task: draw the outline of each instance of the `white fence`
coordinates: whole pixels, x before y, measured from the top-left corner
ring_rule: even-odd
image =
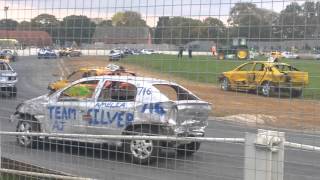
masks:
[[[82,49],[80,50],[83,55],[94,56],[106,56],[109,54],[110,50],[92,49]],[[28,49],[21,50],[17,50],[18,55],[23,56],[32,56],[37,55],[37,54],[39,50],[38,48],[26,48]],[[179,53],[176,51],[156,51],[157,53],[164,54],[172,55],[176,55]],[[208,55],[206,56],[213,55],[209,52],[192,52],[193,55]],[[183,53],[186,54],[186,52]]]

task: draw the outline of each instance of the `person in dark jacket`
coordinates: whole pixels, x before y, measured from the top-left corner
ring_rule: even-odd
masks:
[[[188,54],[189,58],[192,58],[192,47],[190,45],[188,48]]]
[[[179,47],[178,58],[182,58],[184,49],[182,46]]]

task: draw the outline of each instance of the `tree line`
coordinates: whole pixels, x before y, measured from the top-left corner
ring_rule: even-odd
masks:
[[[134,27],[145,27],[149,28],[154,43],[183,44],[197,40],[207,40],[224,43],[235,37],[244,37],[253,40],[267,41],[280,39],[284,40],[311,39],[319,38],[320,28],[320,2],[307,1],[300,5],[300,4],[293,2],[285,7],[281,12],[277,12],[262,8],[252,3],[236,3],[230,10],[229,16],[225,22],[221,21],[220,18],[208,17],[203,20],[179,16],[173,17],[169,17],[165,16],[159,17],[156,27],[148,27],[146,23],[138,12],[129,11],[119,12],[113,15],[111,19],[102,21],[98,23],[93,22],[89,17],[74,15],[64,17],[62,20],[58,20],[54,15],[46,14],[41,14],[29,21],[18,22],[12,19],[4,19],[0,20],[0,30],[39,30],[48,32],[52,37],[54,42],[58,42],[62,44],[67,41],[74,41],[78,43],[91,43],[96,27],[100,26],[105,27],[119,26]]]

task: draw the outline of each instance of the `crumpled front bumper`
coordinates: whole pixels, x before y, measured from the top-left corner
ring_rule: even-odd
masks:
[[[15,87],[16,84],[18,80],[13,80],[15,81],[1,82],[0,83],[0,87]]]

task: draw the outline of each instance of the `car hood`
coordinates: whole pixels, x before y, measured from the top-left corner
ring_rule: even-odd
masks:
[[[116,56],[121,55],[121,53],[115,52],[114,53],[110,53],[109,56]]]
[[[47,105],[49,100],[49,96],[47,94],[25,101],[17,106],[16,110],[20,113],[25,113],[35,115],[43,114],[45,111],[46,105]]]
[[[9,70],[3,70],[5,71],[0,71],[0,76],[17,76],[17,73],[13,71]]]

